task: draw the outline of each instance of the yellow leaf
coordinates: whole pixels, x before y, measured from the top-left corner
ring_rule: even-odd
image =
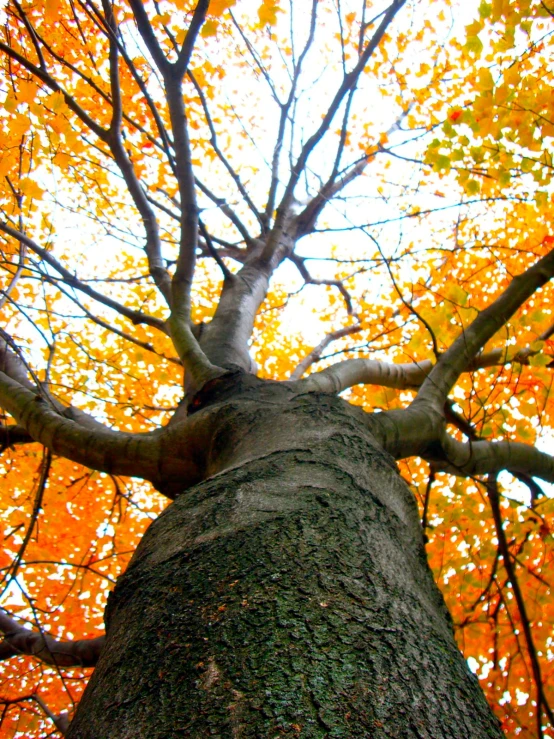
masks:
[[[260,26],[264,26],[268,25],[272,26],[277,23],[277,12],[284,12],[274,0],[264,0],[264,1],[258,10],[259,24]]]
[[[17,92],[17,97],[19,102],[29,103],[33,102],[35,98],[38,91],[38,85],[33,81],[22,81],[19,85]]]
[[[4,108],[9,112],[12,113],[17,109],[18,101],[13,94],[14,93],[9,93],[6,97],[3,104]]]
[[[9,173],[12,168],[14,163],[13,156],[8,152],[2,151],[0,158],[0,177],[4,177],[5,175]]]
[[[211,37],[217,35],[218,23],[212,20],[207,20],[204,24],[201,31],[201,35],[204,37]]]
[[[494,85],[494,81],[491,72],[487,69],[481,69],[479,72],[479,76],[478,89],[485,91],[493,89]]]
[[[529,365],[537,367],[544,367],[548,365],[551,361],[551,357],[543,354],[540,354],[529,357]]]
[[[65,103],[65,99],[63,94],[60,90],[51,94],[48,98],[48,105],[53,112],[58,113],[64,107]]]
[[[209,7],[209,14],[212,16],[218,16],[222,15],[224,11],[235,5],[236,0],[211,0]]]
[[[60,0],[45,0],[45,13],[47,17],[50,21],[54,21],[58,19],[60,8]]]
[[[19,187],[22,193],[28,197],[35,199],[39,199],[43,197],[44,191],[34,180],[29,177],[20,180]]]
[[[11,119],[9,124],[10,132],[17,136],[21,136],[26,133],[30,126],[30,120],[28,116],[20,113],[15,113]]]
[[[452,283],[449,290],[448,294],[448,298],[453,302],[461,306],[466,306],[468,298],[468,294],[460,287],[456,283]]]

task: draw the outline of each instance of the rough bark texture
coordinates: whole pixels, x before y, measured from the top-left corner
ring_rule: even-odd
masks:
[[[210,477],[182,494],[148,530],[129,567],[110,597],[106,614],[107,644],[68,734],[70,739],[206,737],[360,737],[477,739],[502,735],[475,679],[455,645],[448,613],[427,565],[415,501],[391,459],[379,449],[369,433],[361,411],[330,395],[295,395],[289,387],[252,379],[235,380],[218,396],[204,397],[202,413],[216,414],[210,452]]]

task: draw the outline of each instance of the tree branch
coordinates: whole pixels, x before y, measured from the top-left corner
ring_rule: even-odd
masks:
[[[105,642],[105,635],[94,638],[72,641],[61,641],[42,631],[33,631],[28,629],[8,615],[6,611],[0,609],[0,630],[5,637],[0,644],[0,661],[19,655],[27,655],[35,657],[46,664],[61,667],[90,667],[95,666]]]
[[[296,238],[299,239],[309,234],[314,230],[318,218],[321,213],[330,200],[347,186],[351,182],[363,173],[374,153],[365,156],[346,169],[342,174],[336,175],[329,179],[324,185],[319,192],[294,219],[294,223],[296,231]]]
[[[11,424],[13,425],[0,425],[0,452],[11,446],[17,444],[33,443],[35,441],[22,426]]]
[[[63,416],[34,392],[0,371],[0,405],[24,428],[34,440],[41,443],[54,453],[61,455],[90,468],[116,474],[135,475],[150,479],[159,475],[155,470],[155,462],[157,442],[156,433],[137,435],[110,430],[91,418],[93,426],[86,426]]]
[[[538,450],[534,447],[520,442],[504,441],[493,442],[485,441],[477,441],[461,442],[454,439],[444,430],[440,443],[440,449],[437,445],[427,452],[420,455],[426,460],[434,463],[436,468],[460,476],[470,476],[494,474],[503,470],[538,477],[548,482],[554,482],[554,457]]]
[[[304,280],[305,284],[322,285],[326,285],[336,287],[341,294],[345,302],[348,314],[353,315],[353,310],[351,297],[348,291],[343,284],[343,280],[337,279],[324,279],[312,277],[305,265],[304,260],[293,253],[288,256],[289,258],[297,268]],[[358,274],[365,270],[362,268],[353,274]]]
[[[205,461],[206,424],[211,423],[210,418],[198,413],[182,422],[146,433],[130,433],[110,429],[78,409],[66,408],[56,399],[54,408],[35,392],[0,371],[0,404],[34,440],[42,444],[54,454],[60,455],[89,468],[117,475],[138,477],[149,481],[163,494],[171,498],[203,478]]]
[[[174,65],[175,73],[183,77],[187,70],[197,37],[204,22],[210,2],[210,0],[199,0],[199,1],[194,11],[192,19],[181,49],[178,56],[177,60]]]
[[[51,394],[45,384],[40,382],[29,366],[25,361],[21,352],[11,337],[0,328],[0,371],[19,385],[33,393],[37,402],[46,401],[50,407],[62,416],[88,429],[102,431],[106,428],[86,413],[72,406],[66,406]],[[12,433],[11,429],[19,427],[9,427],[8,435]],[[28,374],[33,378],[33,382],[29,381]],[[17,432],[20,436],[23,432]],[[30,441],[36,441],[32,437]]]
[[[145,250],[148,260],[149,270],[156,285],[169,306],[172,300],[171,289],[171,279],[164,265],[162,257],[158,223],[147,197],[137,177],[132,163],[126,151],[121,138],[122,104],[119,74],[119,55],[117,39],[118,31],[112,8],[108,0],[102,0],[107,25],[109,32],[109,56],[110,82],[113,109],[109,132],[109,145],[115,161],[123,177],[134,203],[138,210],[144,225],[146,236]]]
[[[329,344],[343,337],[357,333],[363,329],[360,323],[339,329],[326,335],[320,343],[300,362],[290,376],[291,381],[299,380],[311,365],[319,360],[322,353]]]
[[[0,220],[0,230],[24,244],[46,263],[56,270],[66,284],[78,290],[129,319],[134,325],[141,324],[149,325],[162,331],[167,335],[168,331],[164,321],[154,317],[128,308],[122,304],[98,292],[81,281],[61,264],[50,252],[40,246],[29,237],[4,222]]]
[[[445,406],[445,417],[447,422],[452,424],[461,431],[472,442],[481,440],[474,428],[472,424],[454,410],[452,401],[448,400]],[[531,503],[531,507],[533,507],[537,499],[543,496],[544,492],[541,488],[530,475],[519,472],[509,469],[508,472],[522,483],[526,485],[530,493]]]
[[[281,153],[285,134],[286,124],[289,114],[291,106],[295,100],[296,90],[301,74],[303,62],[308,53],[311,46],[312,46],[315,35],[317,15],[317,0],[312,0],[312,4],[309,33],[303,49],[294,67],[291,86],[287,100],[282,104],[280,104],[281,111],[276,142],[273,153],[271,171],[271,179],[267,202],[264,217],[265,224],[268,225],[272,217],[275,206],[277,189],[279,182],[279,169]],[[274,96],[279,104],[279,99],[274,91]]]
[[[399,389],[413,389],[419,387],[433,367],[431,360],[400,364],[387,363],[376,360],[362,359],[351,359],[333,365],[302,380],[298,380],[298,386],[302,388],[304,392],[316,392],[339,393],[348,388],[358,384],[368,384]]]
[[[206,97],[201,87],[198,83],[192,72],[188,71],[188,76],[192,82],[201,103],[208,128],[210,132],[210,142],[215,153],[226,169],[237,188],[240,194],[263,228],[263,222],[261,216],[239,176],[230,163],[228,159],[219,147],[217,140],[217,135],[209,109]]]
[[[159,44],[156,37],[143,4],[142,0],[129,0],[129,4],[132,10],[138,30],[151,56],[159,70],[164,74],[168,69],[170,64]]]
[[[92,119],[77,103],[72,96],[68,93],[52,78],[48,72],[35,65],[5,43],[0,40],[0,50],[12,59],[16,61],[34,76],[41,81],[54,92],[59,92],[63,94],[65,103],[68,107],[86,126],[91,131],[101,140],[107,144],[108,132]]]
[[[253,242],[253,238],[245,226],[233,210],[224,199],[220,198],[216,195],[201,181],[197,178],[195,178],[195,183],[199,190],[221,210],[221,211],[235,227],[238,232],[242,237],[247,245],[251,245]]]
[[[262,258],[269,262],[280,243],[283,231],[290,216],[290,208],[298,181],[307,164],[309,157],[327,132],[344,99],[356,85],[361,74],[371,57],[378,47],[388,27],[407,0],[393,0],[377,29],[361,53],[358,62],[350,72],[345,75],[318,128],[308,139],[302,148],[299,156],[292,168],[291,174],[282,199],[277,211],[277,216],[270,237],[267,242]]]
[[[537,719],[540,726],[541,720],[541,709],[543,708],[551,724],[554,725],[554,714],[545,695],[539,660],[532,635],[531,624],[526,610],[524,598],[516,574],[504,528],[500,509],[498,483],[495,475],[489,475],[486,484],[486,488],[493,515],[499,550],[513,591],[520,617],[537,693]]]

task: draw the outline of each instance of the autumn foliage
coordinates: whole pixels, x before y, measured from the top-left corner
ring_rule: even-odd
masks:
[[[167,423],[183,397],[183,366],[167,329],[168,276],[175,273],[182,230],[182,202],[171,109],[152,54],[139,31],[142,7],[163,55],[189,64],[182,90],[200,218],[190,317],[200,333],[215,313],[225,271],[237,272],[246,247],[272,218],[293,162],[332,104],[335,91],[358,60],[364,36],[377,27],[386,7],[365,1],[210,0],[193,49],[185,46],[198,3],[186,0],[141,3],[122,0],[9,0],[0,12],[1,105],[0,110],[0,340],[28,381],[43,389],[40,402],[76,407],[112,429],[144,433]],[[250,350],[260,376],[281,380],[315,371],[343,359],[364,357],[394,363],[435,362],[470,323],[518,276],[553,249],[552,147],[554,138],[553,3],[536,0],[469,3],[412,1],[401,9],[315,150],[296,195],[307,226],[294,253],[279,268],[256,319]],[[399,463],[420,505],[430,562],[451,613],[460,646],[508,737],[553,737],[554,499],[549,484],[530,475],[454,476],[414,456]],[[2,606],[15,619],[60,639],[75,640],[101,635],[106,597],[148,525],[168,501],[146,481],[87,469],[36,444],[6,412],[2,417],[0,511]],[[547,283],[508,319],[452,390],[445,412],[450,433],[459,440],[514,440],[553,452],[554,292]],[[1,664],[1,736],[47,737],[79,700],[91,669],[49,665],[31,656],[13,656]],[[371,412],[406,407],[416,391],[368,384],[350,387],[343,396]],[[310,212],[307,205],[337,171],[345,181]]]

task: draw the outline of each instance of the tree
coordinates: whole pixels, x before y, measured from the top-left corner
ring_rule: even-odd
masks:
[[[553,233],[550,190],[552,114],[549,56],[551,15],[546,2],[481,4],[465,34],[451,20],[449,3],[332,1],[214,0],[159,2],[92,0],[8,0],[0,45],[5,95],[0,123],[2,309],[4,322],[0,337],[0,402],[5,414],[2,432],[3,593],[1,658],[8,660],[1,690],[5,736],[43,736],[55,729],[69,737],[179,736],[496,737],[503,733],[481,690],[511,736],[552,736],[552,498],[536,479],[554,483],[554,457],[542,450],[551,435]],[[481,682],[481,687],[454,642],[453,627]]]

